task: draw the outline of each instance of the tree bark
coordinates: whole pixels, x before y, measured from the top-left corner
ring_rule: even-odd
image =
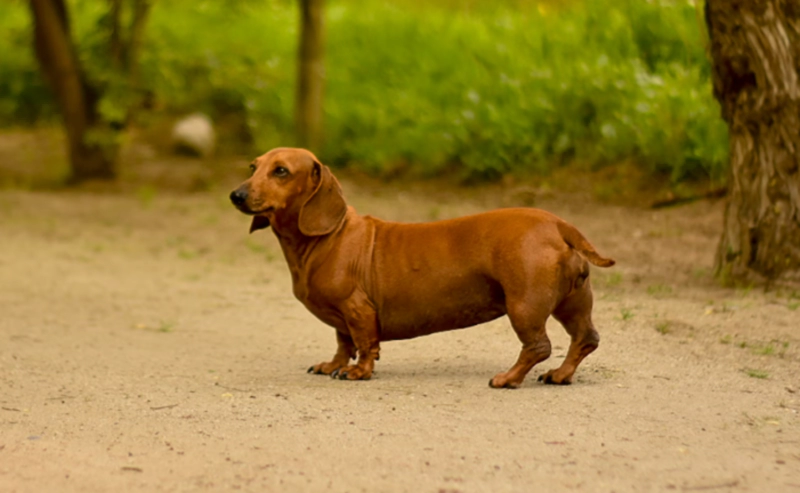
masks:
[[[130,36],[127,48],[126,65],[126,69],[131,87],[135,91],[139,90],[139,82],[138,61],[141,48],[144,41],[144,35],[148,17],[153,2],[149,0],[134,0],[133,5],[133,12],[130,30]]]
[[[725,283],[752,282],[798,282],[800,275],[800,87],[797,80],[800,67],[800,3],[796,0],[706,0],[706,21],[709,33],[714,94],[720,103],[722,115],[729,127],[730,141],[729,195],[724,218],[724,228],[716,256],[716,273]]]
[[[111,179],[115,176],[114,161],[116,154],[116,144],[109,141],[97,113],[98,96],[86,81],[82,71],[71,39],[67,11],[64,0],[29,0],[33,18],[35,51],[43,73],[54,91],[63,119],[67,135],[71,168],[70,182],[77,182],[93,179]]]
[[[300,0],[301,22],[298,59],[298,73],[296,99],[295,122],[298,144],[311,150],[318,151],[322,141],[322,110],[325,74],[324,53],[324,0]]]

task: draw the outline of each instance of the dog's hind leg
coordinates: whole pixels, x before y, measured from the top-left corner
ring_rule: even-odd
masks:
[[[592,324],[591,313],[593,303],[592,294],[588,278],[584,283],[567,296],[558,306],[553,313],[554,317],[562,324],[571,337],[571,341],[566,358],[560,367],[549,371],[539,376],[538,380],[548,384],[570,384],[577,368],[584,358],[594,351],[599,345],[599,335]]]
[[[551,352],[551,345],[545,329],[546,321],[550,314],[554,303],[549,296],[536,293],[533,286],[529,286],[526,293],[506,293],[506,302],[507,312],[513,328],[522,343],[522,348],[516,363],[506,372],[497,374],[490,380],[489,385],[494,388],[519,388],[528,373],[535,365],[549,357]]]

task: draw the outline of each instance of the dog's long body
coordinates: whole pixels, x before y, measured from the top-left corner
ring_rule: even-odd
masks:
[[[576,228],[544,210],[521,208],[503,209],[455,219],[419,224],[394,223],[360,215],[344,201],[338,181],[308,150],[279,148],[271,151],[255,161],[253,176],[231,194],[231,199],[241,211],[254,215],[251,231],[271,226],[279,240],[291,272],[295,296],[318,318],[336,329],[338,349],[332,361],[312,366],[308,371],[351,379],[369,379],[379,355],[379,341],[397,340],[476,325],[507,314],[523,346],[517,363],[507,372],[498,374],[489,382],[492,387],[518,387],[533,366],[551,355],[544,323],[552,313],[573,338],[563,366],[539,377],[547,383],[570,383],[580,361],[597,347],[600,339],[591,322],[592,299],[588,263],[610,267],[615,261],[601,257]],[[348,365],[357,356],[357,364]]]

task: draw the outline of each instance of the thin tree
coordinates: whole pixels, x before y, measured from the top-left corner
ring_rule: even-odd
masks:
[[[705,15],[710,41],[714,94],[720,103],[723,118],[728,123],[730,138],[730,164],[729,193],[724,220],[724,227],[716,257],[716,272],[722,279],[731,282],[800,281],[800,85],[798,81],[800,66],[800,4],[795,0],[706,0]]]
[[[323,114],[322,110],[325,75],[324,52],[324,0],[300,0],[301,25],[298,58],[298,71],[296,95],[295,123],[298,145],[318,151],[323,138],[322,131]]]
[[[71,173],[69,180],[74,183],[94,179],[113,179],[116,174],[115,164],[119,147],[119,133],[129,119],[133,98],[123,97],[101,107],[101,102],[113,86],[116,93],[130,95],[138,85],[137,59],[151,2],[147,0],[130,0],[130,15],[124,16],[125,0],[109,0],[109,15],[104,27],[108,35],[108,69],[114,73],[108,79],[114,82],[103,84],[90,80],[81,62],[71,33],[68,8],[64,0],[29,0],[34,29],[34,48],[43,75],[54,92],[66,132]],[[122,22],[125,16],[129,22]]]

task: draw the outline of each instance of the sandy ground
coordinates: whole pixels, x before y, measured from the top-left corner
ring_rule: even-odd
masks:
[[[535,376],[561,363],[569,340],[556,321],[547,325],[555,348],[552,358],[535,368],[521,390],[490,390],[488,378],[512,365],[520,348],[506,318],[475,328],[385,344],[372,381],[346,382],[305,374],[307,366],[330,358],[335,348],[334,331],[316,320],[293,298],[287,269],[271,231],[247,235],[248,220],[226,203],[232,181],[213,185],[204,192],[174,194],[146,188],[111,193],[93,188],[73,192],[0,190],[0,492],[184,491],[499,492],[558,491],[800,491],[800,292],[722,289],[711,280],[710,269],[722,211],[720,202],[703,202],[663,211],[604,205],[585,199],[511,186],[480,189],[396,188],[344,179],[345,194],[362,213],[411,221],[450,217],[496,207],[534,202],[576,224],[602,253],[619,261],[612,270],[593,269],[596,324],[602,338],[600,348],[582,364],[571,387],[539,385]]]

